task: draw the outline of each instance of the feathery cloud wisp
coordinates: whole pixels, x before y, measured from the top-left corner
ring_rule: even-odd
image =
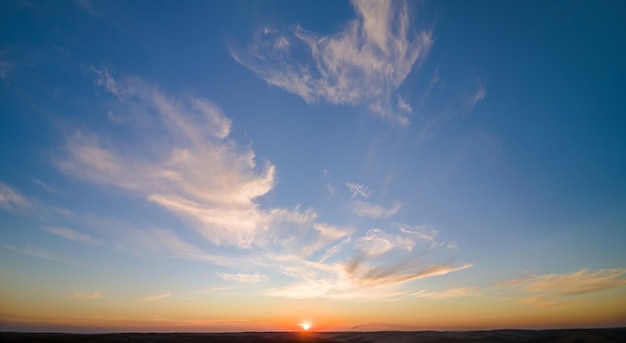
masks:
[[[27,208],[31,206],[31,204],[28,199],[12,188],[1,182],[0,183],[0,208],[6,210],[15,211]]]
[[[392,235],[380,229],[369,229],[366,235],[357,240],[355,244],[362,252],[368,256],[377,256],[385,253],[390,250],[398,248],[410,251],[416,243],[409,238],[398,235]]]
[[[479,296],[483,294],[480,291],[474,288],[460,287],[462,288],[457,288],[440,291],[432,291],[428,292],[424,290],[419,291],[411,294],[413,296],[425,298],[436,299],[442,299],[462,297],[473,296]]]
[[[425,57],[434,42],[429,31],[414,32],[411,27],[407,1],[364,0],[352,2],[358,18],[347,23],[342,30],[330,35],[319,35],[297,26],[293,27],[290,32],[276,32],[268,29],[260,30],[255,39],[248,47],[247,53],[231,50],[231,54],[236,61],[253,71],[267,82],[301,97],[308,103],[314,103],[321,99],[334,104],[358,104],[366,106],[369,110],[381,117],[395,121],[403,125],[409,125],[409,120],[405,114],[411,112],[404,101],[395,106],[392,99],[395,92],[412,70],[417,61]],[[309,56],[308,60],[295,62],[291,57],[296,50],[299,55],[304,51]]]
[[[352,197],[356,197],[358,195],[364,198],[369,198],[373,192],[368,186],[361,184],[349,182],[346,185],[352,194]]]
[[[568,274],[549,274],[537,276],[523,282],[525,291],[533,293],[540,292],[553,292],[560,295],[578,295],[615,288],[626,284],[626,268],[618,268],[616,269],[604,269],[593,271],[586,269]]]
[[[145,297],[141,299],[142,301],[147,302],[161,300],[167,298],[171,296],[171,293],[166,293],[160,294],[158,295]]]
[[[524,292],[537,294],[533,296],[521,299],[520,303],[533,304],[540,306],[551,306],[567,303],[572,297],[581,296],[590,293],[598,292],[612,289],[626,285],[626,268],[616,268],[614,269],[603,269],[592,271],[585,269],[567,274],[549,274],[534,276],[530,276],[518,279],[502,282],[496,285],[497,288],[516,287],[521,287]]]
[[[479,82],[478,86],[474,93],[466,99],[467,112],[469,112],[481,101],[486,97],[487,93],[486,89],[483,83]]]
[[[411,236],[413,236],[431,243],[430,244],[432,248],[438,245],[436,238],[439,233],[436,229],[429,225],[422,225],[413,227],[409,227],[404,225],[398,225],[400,231]],[[453,246],[448,245],[449,249]]]
[[[89,235],[82,233],[80,233],[70,229],[62,227],[49,227],[45,229],[45,230],[51,233],[64,238],[70,240],[81,243],[97,243],[99,242]]]
[[[217,275],[225,280],[245,283],[272,282],[268,295],[307,297],[317,293],[324,297],[345,298],[385,298],[409,294],[402,286],[413,280],[440,275],[472,267],[468,264],[456,265],[449,260],[437,261],[443,255],[424,257],[433,247],[414,248],[417,235],[399,231],[393,235],[377,228],[356,235],[359,228],[318,222],[316,211],[297,207],[291,209],[260,206],[260,200],[276,186],[274,167],[269,161],[257,167],[254,152],[249,148],[239,146],[230,136],[232,122],[209,100],[188,95],[172,95],[136,77],[113,78],[109,71],[91,68],[96,76],[96,83],[115,96],[117,111],[124,119],[110,129],[117,129],[121,125],[138,133],[123,146],[107,137],[107,128],[101,128],[98,135],[83,130],[68,135],[64,151],[56,160],[57,167],[69,175],[96,184],[112,185],[158,205],[176,215],[206,240],[191,244],[170,230],[130,227],[124,234],[131,237],[120,244],[155,250],[164,248],[177,257],[226,267],[232,270],[246,270],[252,267],[259,271],[255,274],[221,272]],[[395,214],[401,206],[398,202],[388,209],[352,198],[351,202],[362,202],[360,214],[381,218]],[[372,192],[366,185],[347,184],[354,196],[368,198]],[[58,234],[79,239],[74,233],[56,230]],[[265,271],[284,276],[270,280]],[[150,122],[150,135],[145,134],[145,122]],[[205,248],[208,243],[211,248],[210,255]],[[284,277],[293,281],[286,285]]]
[[[77,264],[75,261],[62,257],[56,255],[52,253],[46,252],[30,246],[30,242],[27,247],[18,247],[8,244],[1,244],[0,246],[10,250],[24,255],[36,257],[44,259],[51,261],[59,262],[73,265]]]
[[[155,87],[136,78],[113,79],[108,71],[94,69],[100,85],[120,99],[121,104],[136,111],[135,116],[151,116],[162,133],[162,144],[155,144],[155,140],[139,140],[134,143],[152,154],[143,154],[118,147],[105,137],[91,133],[77,132],[68,138],[64,156],[57,160],[57,166],[64,172],[95,183],[111,184],[138,194],[178,215],[193,226],[206,238],[216,244],[250,246],[257,231],[269,219],[268,214],[259,210],[254,200],[270,191],[274,185],[274,166],[268,163],[260,169],[256,165],[254,153],[248,149],[241,149],[228,139],[231,123],[216,105],[205,99],[186,96],[179,98],[164,93]]]
[[[219,273],[218,271],[217,275],[221,278],[228,281],[233,281],[243,283],[256,283],[265,282],[269,280],[269,276],[258,273],[250,274],[240,273],[236,274],[224,273]]]
[[[390,217],[394,215],[401,209],[402,205],[399,201],[395,201],[390,208],[385,208],[379,205],[375,204],[371,202],[357,200],[353,202],[353,209],[355,214],[359,216],[377,218],[385,218]]]

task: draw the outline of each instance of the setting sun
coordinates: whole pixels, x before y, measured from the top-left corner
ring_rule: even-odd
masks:
[[[312,326],[310,322],[306,321],[304,321],[298,324],[304,331],[308,331]]]

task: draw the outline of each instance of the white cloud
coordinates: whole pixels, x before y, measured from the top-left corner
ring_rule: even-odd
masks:
[[[250,274],[238,273],[240,274],[219,273],[218,271],[217,275],[221,278],[228,281],[233,281],[243,283],[254,283],[266,282],[270,279],[267,275],[259,274],[261,273]]]
[[[483,83],[479,82],[478,86],[474,93],[466,99],[467,112],[469,112],[481,101],[486,97],[487,93],[486,89]]]
[[[104,137],[91,133],[77,132],[68,138],[64,156],[57,160],[57,166],[62,170],[77,177],[101,184],[112,184],[143,196],[149,200],[175,213],[195,227],[203,236],[216,244],[227,244],[249,246],[262,223],[269,220],[268,215],[259,209],[255,200],[269,192],[274,186],[274,166],[269,163],[260,168],[256,165],[254,151],[240,147],[228,139],[231,123],[216,105],[205,99],[188,96],[176,97],[164,93],[157,88],[136,78],[113,79],[107,70],[98,70],[94,68],[99,84],[119,97],[121,104],[134,111],[136,116],[149,116],[160,138],[156,140],[143,134],[136,135],[145,138],[129,143],[138,149],[130,149]],[[130,127],[140,131],[142,127]]]
[[[70,229],[62,227],[50,227],[45,229],[46,231],[69,240],[81,243],[97,243],[99,242],[89,235],[82,233],[80,233]]]
[[[86,68],[97,76],[95,81],[96,85],[104,87],[106,91],[116,95],[118,97],[120,97],[120,92],[118,91],[118,87],[116,82],[114,78],[110,74],[109,70],[107,68],[99,69],[93,66],[89,66]]]
[[[30,207],[31,205],[27,198],[22,195],[16,190],[1,182],[0,183],[0,208],[6,210],[15,211],[24,209]]]
[[[398,100],[398,106],[401,110],[405,112],[410,113],[412,112],[412,110],[411,106],[407,103],[405,99],[401,97],[399,97]]]
[[[368,256],[378,256],[396,248],[403,249],[410,251],[416,243],[409,238],[403,237],[399,235],[393,235],[379,229],[369,229],[366,235],[356,240],[355,244],[360,249]]]
[[[402,266],[387,268],[367,268],[363,266],[359,266],[336,264],[334,270],[314,277],[310,277],[282,288],[272,289],[267,292],[268,295],[292,298],[308,298],[321,297],[337,299],[383,299],[398,298],[409,295],[399,287],[404,283],[414,280],[441,275],[469,268],[472,264],[467,264],[459,266],[433,265],[422,268],[412,272],[402,272]]]
[[[428,258],[425,250],[414,249],[416,239],[423,239],[420,235],[401,232],[391,234],[379,229],[373,229],[354,237],[359,228],[318,222],[318,213],[312,209],[263,207],[260,200],[276,185],[275,168],[269,161],[257,165],[254,152],[249,147],[241,147],[230,136],[231,122],[216,105],[207,100],[187,95],[174,96],[138,78],[113,78],[108,71],[94,69],[98,83],[116,96],[125,129],[135,133],[132,140],[122,142],[108,138],[105,128],[98,135],[83,130],[69,135],[63,150],[56,160],[57,168],[70,175],[98,185],[112,185],[153,203],[176,215],[202,239],[189,243],[179,232],[157,228],[140,228],[113,220],[83,219],[99,227],[102,232],[114,230],[116,246],[124,250],[135,248],[153,251],[166,251],[177,257],[226,267],[232,270],[255,270],[256,274],[218,273],[222,279],[244,283],[269,282],[268,272],[280,274],[291,280],[290,284],[280,284],[285,278],[271,279],[272,287],[266,292],[276,296],[305,296],[311,294],[337,298],[384,298],[409,294],[401,286],[412,280],[444,274],[467,268],[472,265],[455,265],[447,258],[443,263],[435,261],[448,252]],[[351,198],[350,203],[360,203],[360,214],[381,218],[395,214],[402,206],[398,201],[389,209]],[[373,193],[367,186],[351,183],[346,186],[357,196],[367,198]],[[66,236],[78,237],[65,231]]]
[[[394,215],[401,209],[402,205],[399,201],[395,201],[390,208],[385,208],[379,205],[366,201],[356,200],[353,204],[353,209],[355,214],[359,216],[363,216],[375,218],[386,218]]]
[[[289,44],[289,40],[286,37],[282,36],[277,39],[274,45],[275,48],[278,49],[282,49],[284,50],[288,48],[290,43]]]
[[[409,235],[426,241],[430,243],[431,247],[435,247],[438,243],[436,238],[439,233],[436,229],[429,225],[421,225],[413,227],[409,227],[405,225],[398,225],[401,232]],[[449,244],[448,248],[452,247]]]
[[[345,239],[339,243],[331,246],[327,248],[322,256],[319,260],[319,263],[323,263],[339,252],[343,249],[351,242],[351,238],[346,238],[348,239]]]
[[[483,294],[480,291],[474,288],[461,287],[463,288],[457,288],[440,291],[427,291],[423,290],[410,294],[413,296],[434,299],[442,299],[473,296],[479,296]]]
[[[161,300],[167,298],[171,296],[171,293],[166,293],[160,294],[158,295],[145,297],[141,299],[142,301],[147,302]]]
[[[357,104],[364,105],[381,117],[390,119],[404,125],[409,125],[409,119],[405,116],[406,108],[400,108],[400,112],[396,111],[391,100],[395,92],[412,70],[417,61],[425,57],[433,43],[432,35],[426,31],[415,32],[411,27],[407,1],[362,0],[352,2],[358,17],[346,23],[341,31],[328,35],[320,35],[306,30],[298,26],[293,27],[290,32],[280,33],[265,28],[248,47],[247,53],[230,50],[234,59],[257,74],[270,84],[302,97],[308,103],[313,103],[321,99],[334,104]],[[298,56],[304,52],[310,57],[304,61],[296,61],[288,57],[290,51],[297,51]],[[289,44],[280,43],[287,35],[290,37]]]
[[[570,299],[583,295],[612,289],[626,285],[626,268],[617,268],[613,269],[603,269],[592,271],[585,269],[567,274],[548,274],[531,276],[527,276],[523,278],[502,282],[495,286],[498,288],[511,287],[521,287],[524,292],[537,294],[536,295],[518,300],[521,303],[542,306],[552,306],[564,304],[573,301]]]
[[[585,269],[568,274],[551,274],[541,275],[523,279],[518,281],[522,284],[525,291],[533,293],[542,292],[553,292],[562,295],[579,295],[618,287],[626,284],[626,268],[618,268],[614,269],[601,269],[596,271],[592,271]]]
[[[350,182],[346,183],[346,185],[350,190],[352,194],[353,197],[359,195],[364,198],[368,198],[372,195],[372,190],[370,190],[368,186],[361,184],[354,183]]]
[[[352,227],[339,227],[327,224],[321,223],[317,223],[313,225],[314,230],[318,232],[318,236],[313,239],[311,243],[304,245],[301,250],[303,254],[307,255],[307,256],[329,246],[329,245],[338,240],[350,236],[357,230]]]

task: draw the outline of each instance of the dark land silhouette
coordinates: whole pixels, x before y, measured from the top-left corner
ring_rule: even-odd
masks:
[[[94,342],[98,343],[117,342],[165,343],[173,342],[192,343],[206,342],[227,343],[250,343],[254,342],[269,343],[307,342],[318,343],[340,343],[429,342],[435,343],[444,342],[569,342],[574,343],[597,342],[626,342],[626,328],[612,328],[610,329],[571,329],[549,330],[503,330],[481,331],[447,331],[443,332],[433,331],[408,332],[404,331],[360,332],[247,332],[235,333],[118,333],[96,334],[40,333],[0,332],[0,342],[66,342],[70,343],[81,342]]]

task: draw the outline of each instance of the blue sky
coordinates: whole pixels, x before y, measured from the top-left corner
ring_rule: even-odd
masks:
[[[291,325],[307,319],[320,329],[378,328],[431,329],[626,325],[625,298],[626,148],[623,97],[626,72],[626,8],[620,2],[399,2],[234,1],[230,2],[78,1],[68,2],[8,1],[0,4],[0,160],[0,303],[0,327],[9,329],[128,330],[291,330]],[[447,308],[456,324],[407,315],[427,309],[433,313]],[[487,310],[475,317],[469,309],[478,305]],[[221,303],[233,310],[205,309]]]

